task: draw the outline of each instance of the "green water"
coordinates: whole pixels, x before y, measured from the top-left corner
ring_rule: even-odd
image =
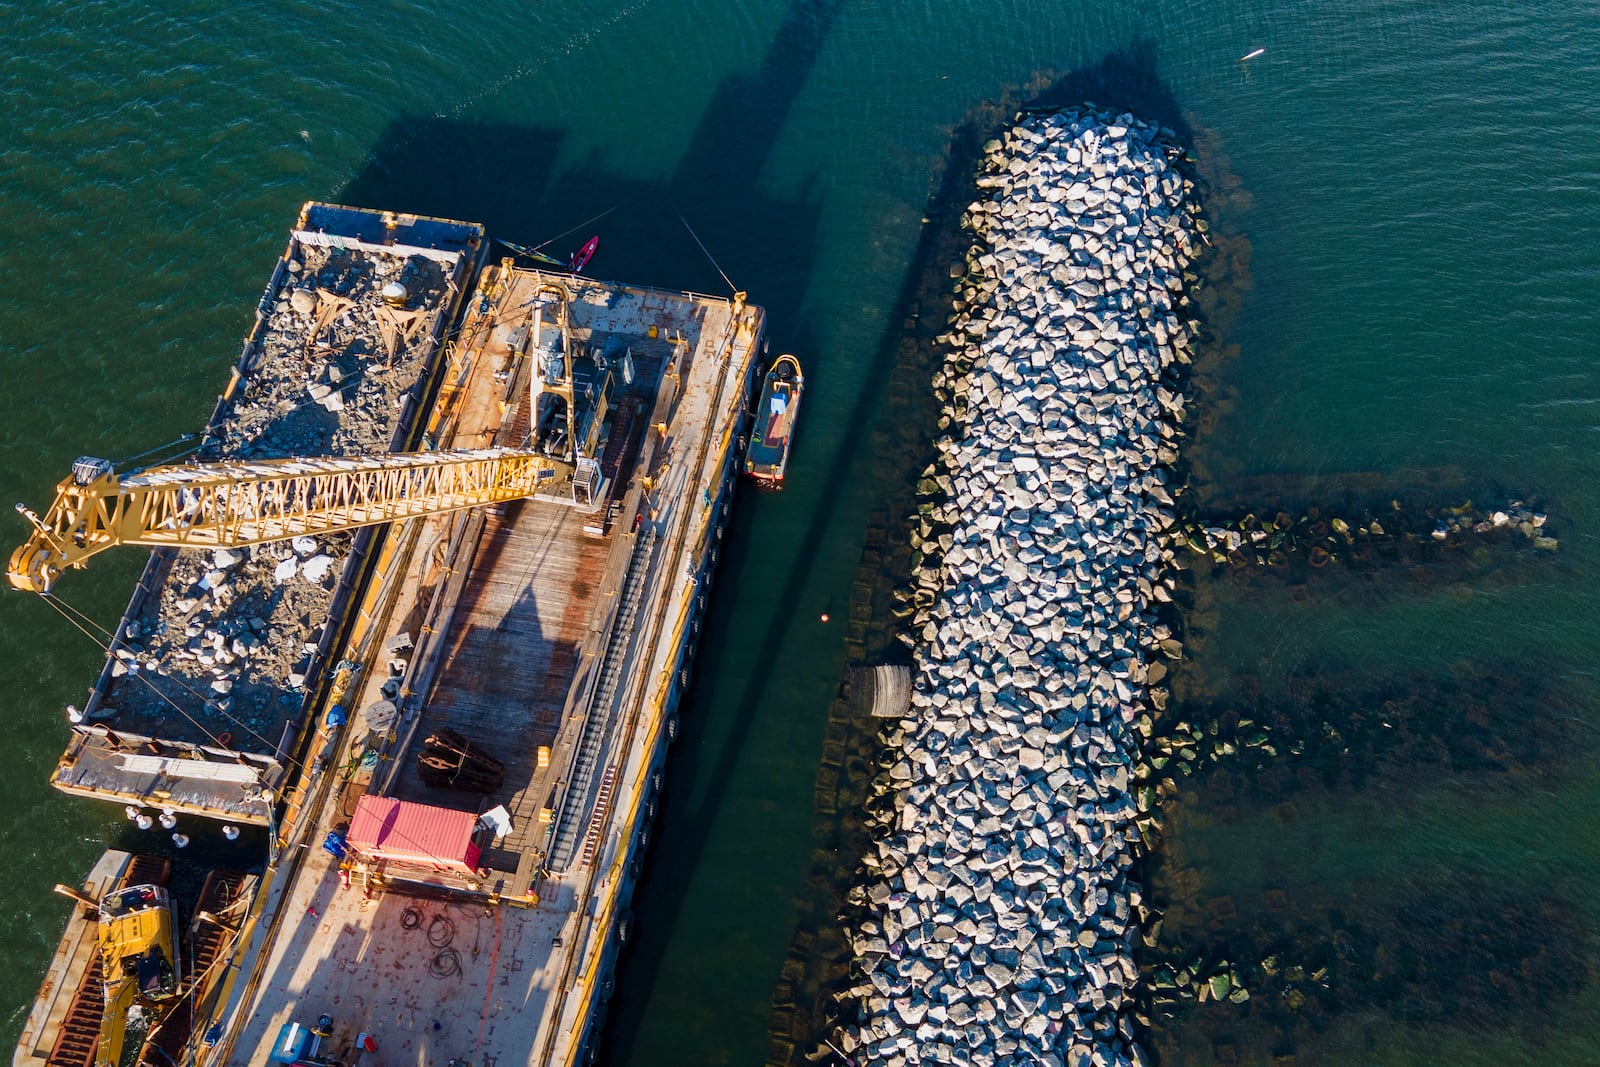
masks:
[[[1600,1043],[1600,998],[1591,972],[1600,852],[1592,669],[1600,502],[1590,456],[1600,430],[1600,285],[1600,60],[1595,3],[1476,4],[943,2],[837,3],[581,0],[563,3],[69,3],[2,3],[0,199],[6,210],[0,319],[0,488],[37,505],[80,451],[122,457],[196,427],[210,411],[286,229],[303,199],[334,199],[477,219],[512,240],[539,242],[607,209],[594,274],[715,292],[725,286],[677,221],[685,216],[733,280],[771,311],[773,343],[805,358],[810,387],[789,489],[741,500],[637,909],[637,932],[613,1000],[608,1059],[633,1064],[755,1064],[764,1059],[770,1002],[811,855],[811,793],[826,709],[845,663],[840,629],[817,620],[846,602],[876,491],[863,450],[887,367],[879,356],[951,131],[975,104],[1124,51],[1147,99],[1167,102],[1214,147],[1239,185],[1214,212],[1250,243],[1249,280],[1226,332],[1239,351],[1215,381],[1229,405],[1197,443],[1218,492],[1251,475],[1448,468],[1470,494],[1512,490],[1541,500],[1564,547],[1555,560],[1470,586],[1443,572],[1345,588],[1335,575],[1298,601],[1271,587],[1217,589],[1185,670],[1207,691],[1260,675],[1264,689],[1308,672],[1378,682],[1398,671],[1451,672],[1461,660],[1541,678],[1577,720],[1566,755],[1518,775],[1378,769],[1362,787],[1301,796],[1297,818],[1197,811],[1173,839],[1208,896],[1231,895],[1245,921],[1268,882],[1300,902],[1343,900],[1352,911],[1399,914],[1408,898],[1468,879],[1563,909],[1580,964],[1566,988],[1462,1020],[1409,1023],[1378,1006],[1320,1019],[1293,1043],[1303,1063],[1583,1063]],[[63,799],[43,785],[66,734],[61,706],[82,696],[99,661],[95,648],[37,601],[0,597],[0,689],[12,694],[0,782],[0,1001],[15,1032],[66,914],[47,889],[85,871],[121,813]],[[1281,1039],[1244,1014],[1180,1027],[1166,1060],[1209,1063],[1220,1033],[1243,1061],[1263,1062]],[[121,608],[140,560],[119,556],[63,583],[66,600],[109,622]],[[1548,713],[1548,703],[1508,699],[1500,713],[1514,720]],[[1451,904],[1469,915],[1484,893],[1461,892]]]

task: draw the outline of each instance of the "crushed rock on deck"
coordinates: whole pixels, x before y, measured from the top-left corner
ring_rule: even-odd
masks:
[[[128,621],[96,711],[114,728],[156,737],[205,742],[225,732],[244,751],[272,751],[286,722],[297,717],[317,629],[326,618],[350,543],[349,535],[220,551],[182,550],[158,573],[159,588]],[[404,278],[414,312],[431,321],[447,309],[447,285],[441,265],[420,256],[387,256],[372,250],[319,247],[296,241],[261,337],[260,350],[201,452],[201,459],[365,454],[387,449],[398,435],[402,400],[424,374],[432,348],[417,337],[388,353],[379,314],[382,286]],[[197,719],[191,724],[172,702]]]

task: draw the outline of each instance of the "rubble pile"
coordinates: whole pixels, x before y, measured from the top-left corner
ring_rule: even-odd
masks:
[[[352,539],[347,534],[242,548],[177,551],[157,595],[149,597],[119,635],[111,683],[93,715],[130,732],[205,742],[221,739],[251,752],[275,747],[284,722],[297,716],[315,652]],[[422,377],[432,350],[427,335],[450,304],[446,266],[423,255],[405,256],[295,242],[281,284],[262,306],[270,309],[232,398],[223,402],[200,451],[201,460],[368,454],[388,450],[395,441],[406,397]],[[172,708],[169,699],[196,719],[206,738]],[[128,677],[142,672],[150,686]]]

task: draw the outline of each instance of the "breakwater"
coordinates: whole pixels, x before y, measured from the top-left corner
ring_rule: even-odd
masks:
[[[1172,635],[1152,614],[1152,602],[1169,599],[1175,518],[1167,481],[1184,406],[1174,375],[1192,340],[1183,308],[1183,274],[1200,238],[1188,180],[1170,165],[1171,137],[1126,115],[1070,111],[1023,117],[988,145],[965,222],[975,238],[958,278],[947,360],[933,382],[946,406],[932,479],[944,495],[916,533],[913,707],[889,738],[896,751],[884,785],[894,799],[861,891],[868,908],[852,939],[863,980],[848,992],[860,1007],[858,1022],[837,1035],[844,1050],[863,1062],[1138,1063],[1131,1007],[1140,898],[1132,867],[1142,843],[1135,789],[1141,736],[1152,728],[1145,703],[1149,660]]]

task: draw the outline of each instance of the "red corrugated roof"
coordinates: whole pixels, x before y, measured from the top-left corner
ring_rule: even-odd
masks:
[[[422,865],[469,874],[477,869],[480,849],[470,841],[478,820],[474,813],[366,795],[360,798],[347,835],[348,843],[368,858]]]

